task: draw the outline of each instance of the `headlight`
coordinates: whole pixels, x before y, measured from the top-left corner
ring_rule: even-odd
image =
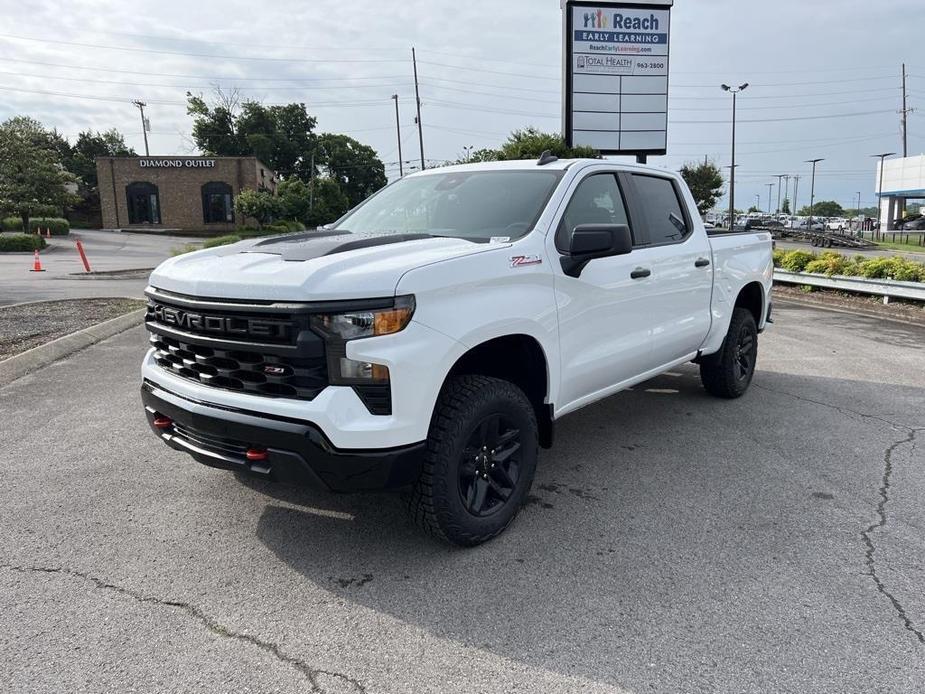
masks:
[[[407,326],[413,316],[415,305],[413,296],[402,296],[395,299],[392,305],[387,307],[319,315],[312,317],[312,327],[325,338],[329,379],[333,385],[353,385],[383,383],[389,383],[389,372],[386,366],[372,363],[352,360],[346,357],[346,343],[352,340],[393,334],[401,331]]]

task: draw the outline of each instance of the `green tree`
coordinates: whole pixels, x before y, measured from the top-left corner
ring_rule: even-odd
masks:
[[[760,208],[754,205],[753,205],[748,208],[747,213],[757,213],[761,212]]]
[[[533,127],[513,131],[506,141],[497,149],[481,149],[474,152],[468,160],[461,160],[455,163],[494,161],[503,160],[525,160],[537,159],[546,151],[562,159],[581,158],[601,158],[599,152],[590,147],[580,146],[571,148],[567,146],[563,137],[556,133],[545,133]]]
[[[281,182],[278,191],[282,217],[300,221],[310,228],[315,228],[335,221],[349,209],[348,199],[338,183],[332,179],[325,177],[316,177],[312,182],[306,183],[299,179],[291,179]]]
[[[723,191],[724,180],[720,171],[712,162],[706,161],[702,163],[688,163],[681,168],[680,172],[688,186],[697,204],[698,210],[702,216],[713,208]]]
[[[284,177],[297,176],[307,181],[312,177],[311,154],[315,152],[317,137],[314,132],[317,120],[308,114],[304,103],[268,106],[252,100],[240,101],[236,91],[227,93],[217,89],[214,98],[210,103],[201,95],[187,94],[187,113],[193,117],[192,135],[197,147],[206,154],[216,156],[255,156]]]
[[[804,206],[799,212],[799,216],[830,217],[841,217],[845,216],[845,212],[841,205],[835,201],[821,201],[814,203],[812,212],[809,206]]]
[[[67,191],[66,184],[74,182],[74,176],[64,169],[59,151],[53,143],[54,136],[37,121],[27,117],[14,117],[0,124],[0,209],[22,218],[23,230],[28,230],[30,217],[45,214],[53,214],[74,201],[76,197]]]
[[[350,207],[355,206],[386,185],[388,181],[383,164],[373,149],[345,135],[324,133],[319,137],[316,164],[323,166],[329,178],[337,182],[347,199]]]
[[[104,132],[93,132],[89,130],[79,133],[69,158],[64,161],[65,168],[79,178],[84,187],[91,189],[96,189],[98,185],[96,162],[96,157],[135,156],[135,151],[125,143],[123,135],[114,128]]]
[[[268,191],[244,190],[236,196],[234,202],[235,210],[241,218],[252,218],[257,222],[258,228],[262,228],[263,225],[272,221],[279,216],[282,210],[281,200]]]
[[[781,210],[781,214],[791,214],[791,204],[789,198],[785,197],[782,203]]]

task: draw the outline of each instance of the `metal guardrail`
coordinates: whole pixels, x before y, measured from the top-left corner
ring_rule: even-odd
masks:
[[[834,276],[830,277],[822,274],[802,273],[792,272],[774,269],[774,281],[789,284],[805,285],[880,296],[925,301],[925,283],[854,277]]]

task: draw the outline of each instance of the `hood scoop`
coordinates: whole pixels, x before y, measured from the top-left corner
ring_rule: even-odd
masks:
[[[327,232],[309,232],[269,238],[258,242],[241,252],[248,253],[262,253],[280,255],[283,261],[302,262],[325,256],[356,250],[417,240],[434,238],[427,233],[370,235],[354,234],[348,231],[329,231]]]

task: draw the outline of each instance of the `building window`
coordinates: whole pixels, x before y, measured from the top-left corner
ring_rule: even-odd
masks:
[[[131,224],[160,224],[160,214],[159,195],[157,186],[148,182],[135,182],[126,186],[126,192],[129,222]]]
[[[234,223],[234,218],[232,189],[229,184],[222,182],[211,182],[202,186],[202,195],[204,223]]]

